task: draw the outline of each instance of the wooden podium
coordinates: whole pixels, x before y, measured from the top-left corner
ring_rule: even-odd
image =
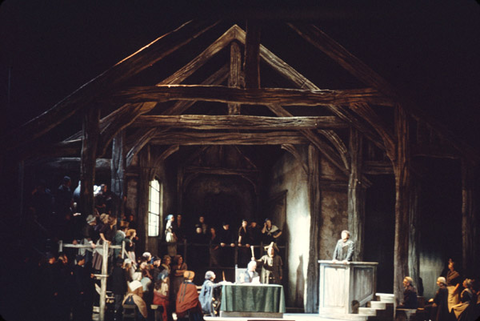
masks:
[[[347,265],[342,262],[333,263],[332,261],[320,260],[320,264],[319,305],[319,314],[327,316],[352,313],[352,305],[364,306],[368,302],[374,300],[376,289],[376,284],[377,262],[349,262]]]

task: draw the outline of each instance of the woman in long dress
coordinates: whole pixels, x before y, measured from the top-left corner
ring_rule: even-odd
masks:
[[[173,298],[177,297],[178,290],[180,286],[184,280],[183,274],[188,268],[186,263],[184,263],[183,258],[181,255],[176,255],[174,259],[174,263],[171,268],[172,268],[172,281],[173,287],[172,292]]]
[[[172,257],[174,257],[177,253],[177,238],[174,231],[174,223],[175,217],[171,214],[167,216],[167,221],[165,229],[165,239],[168,244],[167,247],[168,254]]]

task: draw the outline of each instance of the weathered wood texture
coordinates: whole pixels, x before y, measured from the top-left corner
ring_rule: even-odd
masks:
[[[396,156],[395,149],[395,141],[393,137],[393,133],[379,116],[375,113],[371,107],[366,104],[359,103],[350,105],[350,108],[369,123],[377,132],[383,140],[385,146],[385,150],[390,159],[394,160]]]
[[[328,159],[338,168],[343,172],[348,175],[348,171],[346,165],[342,161],[341,157],[326,143],[322,141],[314,131],[310,130],[300,130],[300,133],[310,140],[325,156]],[[292,115],[281,106],[274,104],[266,106],[274,113],[280,117],[291,117]]]
[[[234,103],[254,105],[265,105],[272,104],[306,106],[336,105],[358,103],[386,103],[385,98],[372,88],[340,90],[308,90],[275,88],[247,89],[231,88],[224,86],[182,85],[163,85],[161,86],[143,86],[133,87],[112,94],[112,97],[105,97],[109,100],[134,103],[139,102],[152,101],[159,102],[181,100],[196,100],[225,103]]]
[[[314,25],[294,25],[289,22],[289,26],[310,43],[322,51],[358,79],[367,85],[371,86],[401,104],[403,108],[418,121],[422,121],[434,130],[440,136],[450,143],[454,148],[471,161],[478,162],[480,158],[480,153],[462,141],[458,140],[454,134],[444,126],[427,115],[418,107],[408,100],[405,94],[399,94],[395,88],[364,63]]]
[[[220,85],[226,81],[228,77],[229,73],[229,69],[228,65],[225,65],[200,84],[205,85]],[[162,112],[163,115],[174,115],[181,114],[184,112],[197,102],[195,101],[177,101],[173,106],[169,108]]]
[[[363,146],[363,137],[356,129],[352,128],[350,132],[350,139],[349,143],[350,151],[350,158],[351,162],[348,189],[348,206],[347,210],[348,214],[348,228],[351,233],[351,237],[356,245],[356,249],[355,260],[359,261],[363,261],[364,245],[365,215],[365,189],[362,184]]]
[[[310,210],[310,244],[307,272],[307,280],[319,280],[319,274],[318,263],[319,255],[319,242],[318,237],[321,225],[322,225],[321,212],[320,172],[320,159],[318,150],[314,145],[309,145],[308,150],[308,181]],[[319,290],[317,281],[310,282],[307,282],[307,294],[305,308],[305,313],[314,313],[318,312],[318,306],[319,300],[318,296]]]
[[[473,166],[468,161],[462,160],[461,168],[462,172],[462,239],[463,243],[462,260],[463,270],[466,275],[475,275],[474,273],[478,272],[480,260],[476,254],[478,249],[478,233],[477,229],[478,223],[475,214],[477,205],[474,191],[476,172],[478,169]]]
[[[403,298],[404,287],[402,282],[405,276],[409,274],[408,263],[408,249],[409,237],[407,232],[409,229],[410,193],[411,179],[409,144],[409,126],[406,112],[398,105],[395,111],[395,131],[397,142],[397,156],[394,165],[396,195],[395,210],[395,230],[394,253],[394,293],[397,306]]]
[[[152,161],[151,154],[149,146],[145,147],[139,155],[139,167],[140,165],[139,174],[140,174],[138,188],[138,214],[137,212],[138,224],[137,226],[138,230],[138,234],[143,236],[137,244],[139,253],[141,253],[149,248],[148,225],[148,213],[149,191],[149,183],[152,178]]]
[[[346,124],[335,116],[301,117],[273,117],[257,116],[235,115],[221,115],[217,116],[203,115],[184,115],[175,116],[157,115],[139,116],[131,126],[144,128],[149,127],[155,127],[184,128],[202,130],[229,129],[250,130],[289,130],[312,129],[331,129],[346,128]]]
[[[100,111],[93,105],[83,111],[83,135],[81,155],[80,175],[81,187],[80,195],[81,213],[87,216],[94,213],[94,201],[93,188],[95,181],[96,156],[99,136],[99,125]]]
[[[0,142],[0,149],[5,150],[9,150],[25,143],[33,140],[43,135],[50,130],[82,108],[86,107],[98,96],[116,87],[128,79],[142,71],[170,54],[211,28],[216,25],[209,22],[201,21],[192,21],[185,24],[173,31],[164,35],[118,63],[109,69],[90,81],[62,100],[49,110],[28,122],[19,128],[5,135]]]
[[[420,230],[418,225],[419,209],[419,197],[421,194],[421,184],[419,179],[412,179],[410,195],[410,199],[409,206],[410,204],[409,219],[409,233],[408,258],[409,276],[414,280],[414,284],[419,284],[420,272],[420,266],[419,233]]]
[[[242,88],[242,60],[239,43],[233,41],[230,46],[230,72],[228,82],[228,86],[234,88]],[[239,115],[241,112],[241,104],[229,103],[228,106],[228,115]]]
[[[158,130],[154,128],[149,128],[141,130],[128,140],[134,144],[127,144],[127,149],[128,151],[126,157],[126,161],[127,167],[130,165],[134,157],[143,147],[147,145],[150,140],[157,134]]]
[[[245,52],[245,88],[260,88],[260,47],[261,29],[260,25],[257,21],[251,20],[247,20],[246,27]]]
[[[181,83],[207,63],[209,59],[210,59],[227,46],[234,40],[237,28],[233,26],[210,45],[201,53],[173,74],[157,84],[158,85],[178,84]]]
[[[111,191],[115,196],[113,199],[114,205],[113,210],[113,214],[117,216],[117,217],[121,217],[121,215],[124,211],[123,204],[124,204],[123,200],[125,185],[125,148],[124,143],[125,137],[125,133],[126,132],[122,131],[116,135],[113,140],[112,145],[111,172]]]
[[[269,50],[262,45],[260,47],[260,56],[264,62],[286,79],[288,80],[301,89],[320,90],[317,86]],[[379,148],[384,149],[382,141],[375,132],[366,126],[354,115],[346,109],[336,105],[328,105],[329,110],[339,117],[341,119],[355,127],[364,133],[364,135],[375,143]],[[237,40],[245,45],[246,37],[246,33],[242,29],[235,25]]]
[[[161,145],[280,145],[284,143],[297,144],[305,144],[309,142],[301,135],[294,132],[289,132],[275,131],[277,132],[257,133],[235,133],[217,132],[213,133],[205,132],[196,133],[192,132],[169,132],[158,135],[150,140],[152,144]]]
[[[394,173],[392,163],[391,161],[364,161],[363,172],[364,174],[377,175],[393,175]]]

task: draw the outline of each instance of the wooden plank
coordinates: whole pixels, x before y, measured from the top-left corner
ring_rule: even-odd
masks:
[[[356,254],[355,260],[359,261],[363,261],[364,245],[365,215],[365,189],[362,183],[363,147],[363,136],[353,127],[350,132],[349,148],[350,152],[350,159],[351,163],[350,168],[350,173],[348,187],[348,201],[347,205],[348,221],[348,228],[351,233],[352,239],[355,242]]]
[[[391,131],[381,118],[375,113],[371,107],[366,104],[359,103],[350,105],[350,108],[372,125],[372,126],[382,138],[384,142],[386,152],[390,159],[393,160],[395,159],[395,141],[393,135]]]
[[[293,132],[274,131],[276,132],[242,133],[216,132],[211,133],[207,132],[168,132],[158,135],[151,139],[151,143],[157,145],[280,145],[285,143],[292,144],[305,144],[309,141],[301,135]]]
[[[102,94],[116,87],[128,79],[142,71],[175,51],[214,26],[217,23],[212,24],[204,21],[192,21],[186,23],[175,30],[164,35],[116,64],[112,67],[82,86],[50,109],[26,123],[19,128],[8,133],[0,140],[0,150],[9,150],[33,140],[43,135],[63,121],[71,116],[80,109],[85,107],[97,97]]]
[[[125,129],[131,124],[142,114],[150,111],[158,104],[155,102],[144,102],[146,103],[135,104],[128,107],[131,107],[118,112],[107,122],[105,122],[102,130],[100,134],[99,148],[98,155],[101,156],[105,155],[106,150],[110,143],[117,134],[121,131]]]
[[[393,175],[394,173],[392,163],[391,161],[364,161],[363,172],[364,174],[377,175]]]
[[[237,42],[232,42],[230,48],[230,72],[228,82],[228,87],[238,88],[242,88],[242,61],[241,56],[240,47]],[[228,103],[228,115],[238,115],[242,112],[240,110],[241,106],[240,104]]]
[[[310,24],[306,25],[295,25],[288,23],[290,27],[311,44],[322,51],[349,72],[358,79],[368,85],[378,89],[384,93],[393,97],[397,96],[392,90],[390,85],[379,75],[368,66],[342,46],[314,25]]]
[[[130,166],[134,156],[157,134],[157,129],[153,128],[149,128],[142,130],[136,135],[135,135],[133,139],[134,143],[131,147],[127,148],[128,152],[126,156],[126,167]]]
[[[322,141],[314,131],[310,130],[300,130],[300,132],[314,144],[325,156],[328,160],[343,172],[348,175],[348,171],[345,165],[341,159],[335,151],[329,145]],[[292,115],[286,110],[281,106],[276,104],[274,105],[269,105],[267,106],[272,112],[281,117],[291,117]]]
[[[209,60],[213,57],[220,51],[230,44],[234,40],[236,32],[236,28],[233,26],[228,30],[220,37],[216,40],[201,53],[188,63],[173,74],[157,84],[158,85],[177,84],[181,83],[204,65]]]
[[[318,266],[319,252],[319,244],[318,237],[322,224],[321,208],[320,167],[320,159],[318,149],[313,145],[309,145],[308,150],[308,167],[309,171],[308,176],[308,182],[310,206],[310,233],[309,252],[307,270],[307,280],[319,280],[319,271]],[[305,313],[318,313],[319,292],[318,287],[320,282],[307,282],[307,297],[305,307]]]
[[[260,46],[260,55],[264,62],[286,79],[296,85],[298,88],[314,90],[320,89],[312,82],[273,53],[263,46]],[[327,105],[329,110],[347,123],[350,124],[360,130],[370,140],[381,149],[385,148],[381,139],[378,135],[360,121],[356,116],[340,106],[332,105]],[[246,33],[241,28],[237,26],[237,40],[244,44],[245,42]]]
[[[260,88],[260,47],[261,29],[260,25],[258,21],[251,20],[247,20],[246,24],[245,55],[245,88]]]
[[[317,27],[313,25],[294,25],[290,23],[288,25],[307,41],[322,51],[358,79],[364,83],[378,90],[399,103],[417,120],[421,120],[432,126],[437,134],[444,138],[463,155],[467,157],[474,162],[478,162],[480,158],[480,153],[464,142],[458,139],[451,131],[428,115],[408,99],[405,94],[401,94],[395,88],[363,62],[327,35]]]
[[[220,85],[227,80],[229,72],[229,66],[225,64],[225,65],[216,72],[207,78],[207,79],[200,84],[204,85]],[[161,113],[164,115],[174,115],[181,114],[184,112],[194,104],[197,102],[195,101],[177,101],[172,107]]]
[[[306,106],[328,106],[333,104],[337,105],[359,103],[386,103],[385,99],[376,90],[369,88],[341,90],[307,90],[275,88],[247,89],[231,88],[224,86],[182,85],[167,85],[163,86],[143,86],[133,87],[115,93],[105,99],[113,102],[117,101],[134,103],[145,101],[153,101],[160,102],[176,100],[198,100],[225,103],[235,103],[255,105],[263,105],[272,104]]]
[[[243,169],[239,168],[235,169],[216,167],[191,166],[184,167],[184,174],[191,173],[203,174],[226,175],[233,175],[257,177],[261,172],[257,170]]]
[[[217,116],[199,115],[181,115],[175,116],[157,115],[139,116],[130,127],[142,127],[142,128],[163,126],[173,128],[184,128],[202,130],[229,129],[244,130],[288,130],[311,129],[316,129],[347,128],[346,124],[334,116],[294,117],[273,117],[257,116],[235,115],[221,115]]]
[[[404,289],[402,281],[409,272],[408,265],[409,236],[405,231],[409,230],[410,190],[411,184],[411,178],[409,142],[409,126],[406,113],[399,105],[395,111],[395,132],[397,143],[397,156],[394,163],[395,183],[396,192],[395,213],[394,263],[394,295],[397,306],[403,298],[403,293]]]

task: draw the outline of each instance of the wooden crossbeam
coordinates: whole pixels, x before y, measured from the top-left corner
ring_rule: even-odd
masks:
[[[154,64],[178,49],[214,26],[216,23],[201,21],[191,21],[183,25],[177,29],[164,35],[118,63],[81,87],[44,113],[26,123],[19,128],[8,133],[0,140],[0,150],[9,150],[33,140],[43,135],[63,121],[71,116],[80,109],[86,106],[98,96],[116,87],[128,79]]]
[[[165,86],[144,86],[132,87],[113,94],[107,99],[118,100],[124,102],[131,102],[154,101],[159,102],[177,100],[198,100],[223,103],[236,103],[254,105],[259,105],[278,104],[287,106],[291,105],[304,106],[318,106],[322,105],[329,106],[333,104],[337,105],[358,103],[387,104],[391,103],[375,90],[370,88],[342,90],[307,90],[275,88],[247,89],[231,88],[224,86],[184,85],[167,85]]]
[[[320,129],[347,128],[347,125],[334,116],[298,117],[272,117],[258,116],[236,115],[219,115],[215,116],[199,115],[177,115],[173,116],[165,115],[146,115],[138,117],[132,124],[131,127],[157,127],[161,126],[175,128],[185,128],[203,130],[228,129],[249,130],[288,130],[311,129]]]
[[[168,132],[157,135],[151,138],[150,143],[157,145],[270,145],[293,144],[307,144],[308,140],[301,135],[295,132],[279,131],[273,132],[247,133],[213,132]]]
[[[264,62],[286,79],[291,82],[299,88],[314,90],[319,90],[319,88],[312,82],[265,47],[260,45],[260,56]],[[381,139],[373,130],[368,127],[357,117],[349,111],[337,105],[331,104],[326,106],[330,111],[344,121],[350,124],[359,130],[378,147],[383,150],[385,148]],[[236,32],[237,40],[244,44],[246,40],[246,32],[236,25]]]

